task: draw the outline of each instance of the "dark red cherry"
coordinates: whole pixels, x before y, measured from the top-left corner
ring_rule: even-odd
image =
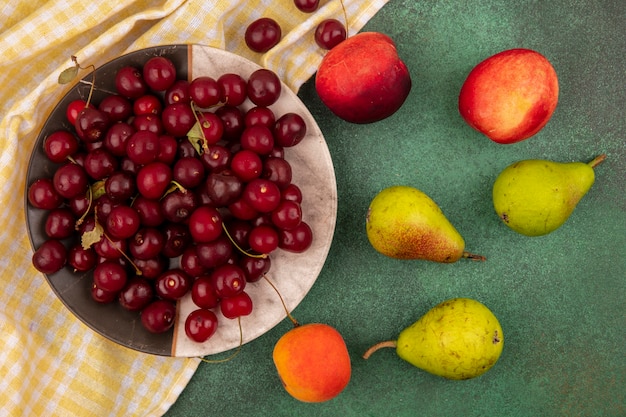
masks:
[[[133,104],[126,98],[117,94],[110,94],[103,98],[98,107],[99,110],[107,114],[108,118],[112,122],[126,121],[133,113]]]
[[[64,199],[56,190],[53,183],[53,180],[48,178],[41,178],[32,183],[29,187],[28,192],[28,200],[31,205],[36,208],[48,210],[59,207],[63,203]]]
[[[317,27],[314,36],[316,42],[319,47],[327,50],[331,49],[346,39],[346,29],[343,23],[335,19],[325,19]]]
[[[226,318],[233,319],[239,317],[248,315],[252,312],[253,306],[252,300],[248,294],[244,290],[242,292],[232,297],[226,298],[221,300],[220,305],[220,309],[222,313]]]
[[[263,68],[253,72],[248,79],[247,88],[248,97],[252,102],[258,106],[268,107],[276,102],[280,96],[282,87],[280,80],[277,75],[273,71]]]
[[[67,157],[71,156],[78,150],[79,144],[77,139],[71,132],[64,130],[60,130],[54,132],[47,137],[44,142],[44,150],[48,159],[56,163],[61,163],[65,161]]]
[[[185,332],[188,337],[196,342],[201,343],[206,341],[217,331],[218,325],[218,320],[216,315],[213,311],[205,309],[198,309],[191,312],[187,317],[185,323]]]
[[[301,11],[307,13],[311,13],[317,10],[319,6],[319,0],[294,0],[294,3],[297,8]]]
[[[306,121],[297,113],[289,112],[281,116],[274,125],[273,129],[274,139],[279,146],[286,147],[291,147],[300,143],[305,136],[307,131]]]
[[[119,303],[126,309],[132,311],[139,311],[149,304],[153,300],[154,292],[152,285],[145,278],[137,277],[133,277],[119,293]]]
[[[207,76],[199,76],[192,80],[189,85],[189,94],[192,101],[201,108],[208,108],[218,104],[220,102],[222,94],[222,90],[218,81],[211,77]]]
[[[205,275],[197,277],[192,286],[191,295],[192,300],[198,307],[208,309],[218,306],[220,299],[216,292],[209,275]]]
[[[244,36],[245,42],[248,47],[255,52],[263,53],[268,51],[280,41],[282,35],[280,25],[274,20],[268,17],[264,17],[256,20],[247,27]]]
[[[162,298],[170,300],[175,300],[183,297],[190,290],[193,283],[193,278],[180,268],[175,268],[167,271],[157,278],[155,288],[156,294]]]
[[[144,327],[149,331],[153,333],[162,333],[168,331],[173,326],[176,315],[176,306],[173,301],[165,300],[154,300],[141,311],[141,321]]]
[[[36,250],[32,256],[32,263],[37,270],[45,274],[52,274],[60,270],[66,264],[67,256],[67,251],[64,245],[59,240],[51,239],[46,241]]]
[[[143,66],[142,71],[143,78],[148,87],[156,91],[165,91],[173,85],[177,78],[177,73],[175,65],[169,58],[161,56],[151,57]]]
[[[143,78],[142,73],[139,69],[131,66],[127,66],[117,70],[115,78],[115,86],[118,93],[127,98],[135,99],[144,95],[147,91],[148,87]]]
[[[78,113],[74,127],[79,138],[88,143],[92,143],[104,139],[107,130],[111,123],[109,116],[103,111],[90,107],[85,107]]]

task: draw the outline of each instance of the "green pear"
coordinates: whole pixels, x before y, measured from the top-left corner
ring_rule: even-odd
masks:
[[[518,233],[529,236],[538,236],[545,235],[559,228],[569,217],[582,197],[587,193],[595,181],[594,168],[605,159],[607,155],[601,154],[588,163],[578,162],[563,163],[546,160],[524,160],[513,163],[504,169],[495,180],[493,187],[493,202],[496,213],[507,226]]]
[[[377,194],[371,202],[366,216],[366,228],[367,236],[372,246],[380,253],[395,259],[418,259],[444,263],[452,263],[462,258],[467,258],[484,261],[484,257],[466,252],[464,239],[445,216],[440,208],[431,198],[421,191],[413,187],[397,185],[384,189]]]
[[[382,348],[390,347],[395,348],[398,356],[416,367],[435,375],[450,379],[458,380],[474,378],[486,372],[498,361],[504,346],[504,338],[501,326],[497,318],[484,304],[469,298],[454,298],[445,301],[434,307],[413,324],[402,331],[397,339],[381,342],[368,349],[362,357],[367,360],[374,352]]]

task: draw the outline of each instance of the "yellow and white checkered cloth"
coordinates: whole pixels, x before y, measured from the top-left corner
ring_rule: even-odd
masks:
[[[56,83],[59,72],[71,65],[71,56],[76,55],[81,63],[99,66],[118,56],[136,49],[164,44],[197,43],[222,48],[239,54],[275,71],[295,91],[314,73],[323,55],[312,39],[315,26],[323,19],[332,17],[343,21],[343,11],[338,0],[322,0],[320,10],[310,15],[296,9],[292,0],[215,0],[211,1],[157,0],[123,0],[100,2],[80,0],[52,0],[44,2],[16,0],[0,4],[0,187],[0,236],[0,416],[158,416],[164,414],[184,388],[199,364],[199,359],[160,357],[141,353],[116,345],[87,328],[60,303],[44,279],[31,265],[32,250],[27,235],[24,211],[25,178],[29,157],[38,131],[56,103],[68,89]],[[263,15],[277,19],[283,30],[282,42],[264,55],[251,52],[245,45],[243,33],[247,24]],[[349,22],[349,34],[355,34],[388,0],[344,0]]]

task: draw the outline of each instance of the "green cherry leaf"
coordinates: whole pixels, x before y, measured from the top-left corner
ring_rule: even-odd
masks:
[[[205,145],[206,141],[202,127],[198,120],[192,127],[187,134],[187,139],[198,153],[201,156],[204,152],[206,147]]]
[[[93,229],[89,231],[84,232],[81,237],[81,245],[84,249],[88,249],[94,244],[100,241],[104,234],[104,230],[101,224],[96,221]]]
[[[105,180],[101,180],[96,182],[91,185],[91,191],[93,196],[93,200],[97,200],[100,197],[106,193],[105,186]]]
[[[59,74],[58,81],[59,84],[67,84],[73,81],[77,75],[79,70],[78,66],[74,66],[65,69]]]
[[[165,191],[162,198],[178,190],[182,192],[182,193],[186,193],[187,189],[178,182],[176,181],[171,181],[170,185],[169,186]]]

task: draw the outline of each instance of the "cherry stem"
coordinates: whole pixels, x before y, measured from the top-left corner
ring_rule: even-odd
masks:
[[[87,98],[85,107],[88,107],[91,101],[94,89],[95,89],[96,75],[96,69],[94,65],[92,64],[86,67],[82,67],[79,63],[77,57],[72,55],[71,58],[74,63],[75,63],[76,67],[83,70],[88,68],[92,69],[92,81],[89,92],[88,98]]]
[[[344,16],[346,33],[346,38],[350,37],[349,36],[349,29],[347,12],[344,4],[343,0],[340,1]]]
[[[81,224],[82,224],[89,213],[91,209],[91,207],[93,203],[93,193],[91,187],[87,187],[88,189],[88,204],[87,208],[81,217],[76,221],[75,226],[75,230],[79,230]],[[75,164],[75,161],[69,157],[67,158],[70,158]]]
[[[266,254],[253,254],[248,252],[239,246],[235,240],[232,237],[228,231],[225,224],[222,221],[222,227],[226,235],[231,242],[235,247],[238,250],[245,255],[249,257],[256,258],[265,259],[269,256]]]
[[[280,300],[285,311],[287,316],[294,326],[295,327],[301,326],[300,325],[300,324],[290,313],[285,303],[283,298],[277,288],[269,279],[266,275],[267,274],[263,274],[262,277],[274,290],[277,294]]]
[[[179,190],[183,193],[186,193],[187,191],[187,190],[183,185],[178,182],[174,180],[172,180],[171,183],[171,192],[176,191],[174,190]]]
[[[235,358],[240,352],[242,348],[243,342],[243,333],[241,323],[241,317],[237,317],[238,321],[239,329],[239,345],[235,351],[229,356],[225,358],[221,359],[212,360],[201,357],[199,358],[204,362],[214,364],[227,362]]]
[[[362,355],[363,359],[367,360],[373,353],[382,348],[396,348],[397,344],[395,340],[390,340],[386,341],[380,342],[367,349],[366,352]]]
[[[604,161],[606,158],[607,157],[606,154],[601,154],[597,156],[587,164],[591,167],[594,168]]]
[[[115,248],[130,264],[134,269],[136,274],[136,275],[140,276],[143,274],[142,272],[133,261],[119,246],[115,244],[116,242],[107,235],[106,232],[102,232],[102,234],[108,241],[112,243]],[[97,217],[97,209],[94,213],[94,219],[97,225],[98,222]]]
[[[486,259],[486,257],[481,255],[474,254],[466,251],[464,251],[462,255],[462,258],[471,259],[469,260],[478,261],[485,261]]]
[[[201,148],[203,152],[207,150],[208,148],[207,140],[202,127],[202,124],[198,116],[198,112],[196,109],[195,103],[192,100],[191,103],[194,117],[200,128],[200,132],[202,137],[201,140]],[[206,122],[206,119],[203,115],[203,118]]]
[[[116,249],[130,264],[134,268],[136,275],[140,276],[144,273],[140,270],[129,256],[115,244],[115,240],[114,242],[106,233],[103,233],[106,239],[107,239],[114,245]]]
[[[178,182],[174,180],[172,180],[169,187],[168,187],[160,198],[160,200],[162,200],[168,195],[176,191],[177,190],[181,191],[181,193],[186,194],[188,190],[181,184]]]

